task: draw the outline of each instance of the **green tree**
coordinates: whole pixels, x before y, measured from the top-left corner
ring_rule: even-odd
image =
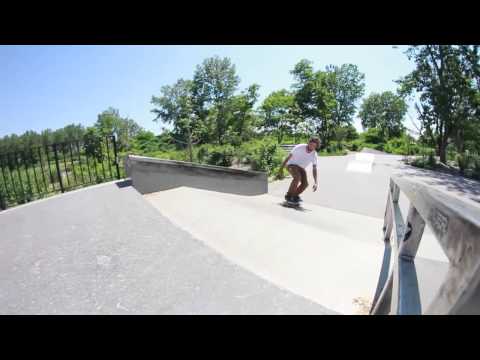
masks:
[[[53,131],[50,129],[46,129],[41,132],[41,142],[44,147],[53,143]]]
[[[351,124],[353,121],[353,117],[357,110],[357,101],[364,95],[365,87],[365,82],[364,84],[365,75],[359,71],[357,66],[352,64],[344,64],[339,67],[333,65],[329,65],[326,70],[329,75],[327,83],[330,91],[333,93],[336,101],[335,106],[333,109],[332,118],[333,121],[336,126],[341,126]]]
[[[309,125],[302,116],[302,113],[300,108],[296,101],[294,101],[292,106],[289,110],[289,122],[291,126],[291,131],[294,137],[294,142],[297,143],[297,138],[306,136],[308,134],[312,133],[313,131],[309,129]]]
[[[142,130],[138,132],[138,133],[132,141],[134,151],[135,150],[139,150],[141,154],[153,152],[159,150],[160,144],[159,140],[152,131],[148,131]]]
[[[248,140],[252,135],[253,128],[255,127],[256,117],[253,109],[259,95],[259,85],[253,84],[239,95],[233,96],[228,104],[226,115],[228,119],[227,124],[227,131],[230,135],[231,140],[229,141],[238,146],[243,141]]]
[[[359,137],[358,133],[356,129],[353,125],[349,124],[347,125],[340,126],[335,129],[335,135],[334,139],[339,142],[347,141],[351,141],[355,140]]]
[[[193,85],[193,81],[180,79],[174,85],[162,87],[161,92],[162,96],[159,97],[153,96],[151,102],[156,106],[152,111],[156,116],[155,121],[162,121],[163,123],[173,125],[173,134],[176,141],[180,143],[182,147],[186,145],[189,151],[190,161],[193,161],[193,152],[192,147],[194,143],[199,143],[198,134],[204,133],[204,127],[200,119],[194,112]]]
[[[462,66],[463,64],[463,69],[468,77],[473,79],[475,83],[472,85],[478,90],[480,90],[480,45],[462,45],[458,48],[463,59]]]
[[[34,131],[30,130],[21,135],[19,139],[22,147],[24,149],[28,149],[32,147],[37,146],[41,144],[41,136],[37,133]]]
[[[117,128],[120,117],[119,110],[111,107],[98,115],[96,123],[94,125],[97,130],[101,136],[110,136],[114,133]]]
[[[312,62],[304,59],[297,63],[291,72],[296,82],[292,86],[295,91],[295,102],[297,103],[302,116],[307,122],[310,122],[315,131],[322,139],[322,147],[326,147],[333,135],[333,131],[335,127],[333,115],[336,104],[335,94],[331,91],[332,75],[326,72],[320,71],[314,72]]]
[[[363,101],[359,115],[362,125],[364,129],[376,128],[379,130],[382,137],[387,140],[390,138],[400,136],[404,129],[403,122],[407,109],[407,105],[402,97],[396,95],[389,91],[387,91],[380,94],[373,93]]]
[[[202,64],[197,66],[194,74],[192,91],[193,99],[192,106],[196,115],[202,122],[206,122],[207,118],[212,119],[212,115],[215,114],[214,119],[215,130],[216,139],[219,144],[223,144],[225,135],[228,129],[227,114],[231,100],[239,84],[240,80],[236,73],[235,66],[229,58],[222,58],[217,56],[205,59]]]
[[[425,130],[434,142],[441,162],[446,163],[446,151],[449,139],[456,138],[458,150],[463,151],[464,130],[472,123],[478,122],[479,110],[479,82],[478,47],[472,46],[436,45],[425,45],[423,46],[410,46],[406,53],[409,59],[415,62],[416,68],[409,74],[398,81],[401,85],[399,94],[406,95],[415,92],[420,94],[419,118]]]
[[[360,134],[360,138],[364,143],[371,144],[381,144],[385,143],[386,140],[383,134],[379,128],[377,128],[373,127],[368,129],[364,132]]]
[[[117,140],[117,146],[120,151],[130,148],[130,142],[142,129],[134,120],[121,117],[118,109],[117,109],[111,107],[99,114],[96,122],[94,125],[98,131],[99,135],[103,137],[110,136],[115,136]]]
[[[103,161],[102,142],[102,135],[99,130],[95,127],[88,127],[84,135],[84,143],[85,151],[86,155],[95,159],[99,161]]]
[[[7,153],[12,152],[19,151],[21,146],[19,137],[15,134],[11,134],[3,137],[1,146],[2,152]]]
[[[264,118],[264,128],[268,131],[276,134],[278,143],[281,143],[285,134],[292,131],[296,124],[294,121],[296,118],[293,113],[293,109],[295,98],[293,94],[284,89],[271,93],[262,103],[261,108]]]
[[[53,143],[64,143],[66,140],[66,134],[64,128],[60,128],[62,129],[58,129],[53,132]]]
[[[72,124],[68,125],[63,128],[64,136],[64,140],[67,142],[73,142],[81,140],[85,134],[85,130],[83,126],[81,124],[75,125],[76,124]]]

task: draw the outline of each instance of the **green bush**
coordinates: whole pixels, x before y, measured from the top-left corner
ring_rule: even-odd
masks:
[[[243,144],[236,149],[235,155],[242,164],[250,164],[252,170],[259,171],[264,171],[271,175],[277,172],[287,154],[277,143],[275,139],[271,137],[264,137],[266,138],[252,140]]]
[[[410,164],[411,165],[415,167],[421,168],[425,168],[425,163],[424,159],[420,157],[413,160]]]
[[[251,162],[252,166],[252,170],[261,171],[266,171],[269,175],[273,175],[277,171],[281,164],[284,159],[285,155],[284,151],[275,143],[268,143],[266,144],[262,144],[250,157]]]
[[[235,154],[235,148],[231,145],[214,145],[206,144],[201,146],[195,151],[198,162],[211,165],[228,167],[232,165]]]
[[[394,154],[401,155],[409,155],[418,154],[420,149],[418,145],[412,139],[407,136],[403,135],[404,136],[393,138],[388,140],[384,147],[384,151]]]
[[[436,164],[435,152],[431,151],[428,155],[427,162],[428,167],[432,169],[435,168]]]
[[[340,156],[345,155],[348,153],[347,148],[350,148],[348,147],[353,145],[349,144],[345,145],[341,142],[333,141],[329,143],[329,144],[326,148],[320,151],[318,151],[318,155],[321,156]]]
[[[364,142],[366,143],[361,143],[361,148],[367,148],[376,150],[380,151],[384,151],[384,148],[385,144],[383,143],[368,143]]]
[[[327,146],[325,150],[328,153],[335,153],[337,151],[337,147],[336,144],[331,144]]]
[[[420,146],[416,143],[412,144],[411,143],[409,150],[410,150],[409,155],[416,155],[420,153]]]
[[[451,144],[448,144],[446,149],[447,161],[456,162],[456,154],[457,156],[456,148],[454,144],[450,143]]]
[[[375,128],[371,128],[366,131],[360,134],[360,140],[361,140],[366,143],[371,144],[382,144],[386,141],[385,140],[381,133],[378,129]]]
[[[353,142],[349,142],[345,143],[345,146],[348,150],[353,151],[358,151],[359,146],[357,141],[351,141]]]
[[[188,157],[186,150],[170,150],[166,151],[157,151],[146,153],[144,156],[154,157],[157,158],[169,160],[180,161],[187,161],[187,157]]]
[[[372,128],[360,134],[357,140],[352,141],[352,146],[351,151],[360,151],[364,148],[368,148],[373,149],[380,151],[384,151],[385,144],[385,140],[381,134],[380,131],[374,128]]]
[[[197,158],[199,163],[206,163],[208,155],[208,148],[205,146],[201,146],[197,151],[196,158]]]
[[[461,174],[465,174],[465,170],[468,169],[471,161],[470,155],[464,153],[462,154],[457,154],[456,159],[457,164],[459,168]]]
[[[320,157],[327,156],[342,156],[347,155],[348,152],[345,150],[340,150],[342,151],[331,152],[329,153],[325,151],[318,152],[318,156],[322,156]]]
[[[241,146],[236,149],[236,156],[240,159],[242,163],[250,164],[252,160],[259,151],[263,147],[268,144],[276,144],[276,140],[271,137],[266,137],[262,139],[255,139],[248,142],[243,143]]]
[[[160,150],[160,143],[158,139],[153,132],[149,131],[144,131],[142,130],[132,139],[131,144],[132,150],[143,153],[151,153]]]
[[[208,164],[212,165],[228,167],[232,165],[235,152],[234,146],[229,145],[222,146],[217,146],[213,148],[208,157],[207,162]]]
[[[419,148],[419,152],[421,155],[421,157],[418,157],[411,162],[410,165],[421,168],[431,169],[435,169],[437,165],[437,161],[435,155],[435,150],[433,149],[422,149],[421,152]]]
[[[384,150],[388,153],[390,153],[400,155],[407,155],[408,151],[408,144],[405,138],[393,138],[389,140],[388,140],[384,147]]]
[[[290,134],[285,134],[282,140],[281,144],[294,144],[305,143],[308,141],[308,137],[307,136],[298,134],[297,136],[294,136]],[[272,138],[272,139],[270,140],[275,141],[277,140]]]
[[[358,151],[364,147],[399,155],[411,155],[420,153],[420,148],[417,143],[412,137],[405,133],[400,136],[388,139],[384,138],[380,131],[374,128],[372,128],[360,134],[359,139],[352,142],[352,147],[355,143]]]
[[[361,151],[363,149],[364,145],[363,141],[361,139],[357,139],[352,142],[352,151]]]
[[[473,166],[473,170],[472,175],[475,179],[480,180],[480,156],[477,155],[473,157],[473,162],[472,160]]]

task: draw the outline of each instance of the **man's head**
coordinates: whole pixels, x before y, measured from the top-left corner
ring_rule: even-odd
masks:
[[[320,141],[319,138],[315,137],[311,137],[308,142],[307,147],[308,145],[308,150],[311,151],[318,149],[320,145]]]

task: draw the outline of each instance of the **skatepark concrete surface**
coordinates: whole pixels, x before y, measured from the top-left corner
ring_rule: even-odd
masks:
[[[0,213],[0,314],[333,314],[333,311],[264,280],[227,259],[173,224],[146,201],[133,187],[107,183],[13,208]]]
[[[302,196],[304,200],[302,209],[284,208],[281,204],[291,179],[269,183],[267,194],[251,196],[224,193],[184,186],[142,195],[128,181],[106,183],[13,208],[0,213],[0,314],[366,314],[375,292],[383,256],[382,228],[390,176],[398,173],[421,178],[446,191],[459,193],[475,203],[478,187],[449,178],[439,177],[405,166],[399,156],[365,153],[345,156],[319,158],[319,190],[313,193],[311,169],[307,170],[311,184]],[[448,268],[448,260],[427,227],[415,260],[422,304],[426,308],[442,282]],[[408,200],[400,195],[400,206],[405,217],[409,206]]]
[[[342,314],[354,314],[359,310],[355,300],[371,298],[374,294],[383,254],[383,244],[380,240],[382,235],[382,220],[307,204],[303,205],[303,210],[282,207],[278,198],[268,195],[260,195],[253,198],[239,195],[223,194],[184,187],[143,196],[175,224],[237,264],[276,285]]]
[[[376,218],[305,203],[301,209],[285,208],[280,198],[266,194],[253,197],[219,193],[184,187],[145,195],[149,202],[176,225],[194,236],[233,262],[274,284],[341,314],[361,314],[359,303],[371,303],[376,287],[384,249],[382,238],[383,219]],[[448,268],[437,248],[422,247],[415,262],[419,270],[418,278],[422,282],[421,295],[423,303],[428,304],[439,287]],[[427,244],[436,244],[433,236],[425,234]]]

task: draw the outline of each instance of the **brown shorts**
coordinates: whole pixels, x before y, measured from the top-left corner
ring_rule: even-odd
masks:
[[[298,195],[299,192],[303,192],[304,189],[308,187],[307,175],[305,169],[297,165],[288,165],[287,168],[290,174],[292,175],[293,179],[287,194],[290,195]],[[298,184],[301,184],[299,188]]]

